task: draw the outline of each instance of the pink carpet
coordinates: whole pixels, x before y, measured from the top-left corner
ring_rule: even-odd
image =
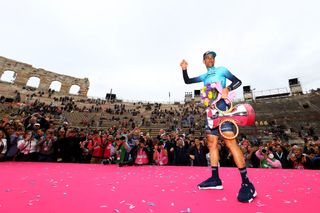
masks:
[[[124,167],[120,168],[114,165],[61,164],[53,163],[26,163],[6,162],[0,164],[0,213],[15,212],[116,212],[175,212],[179,213],[186,212],[279,212],[315,212],[320,200],[320,170],[282,170],[260,169],[248,169],[249,177],[256,187],[258,194],[257,198],[250,204],[240,203],[235,199],[240,186],[240,175],[236,168],[220,168],[219,172],[224,186],[224,190],[197,190],[197,184],[207,178],[211,172],[210,168],[204,167],[159,167],[155,166],[135,167]]]

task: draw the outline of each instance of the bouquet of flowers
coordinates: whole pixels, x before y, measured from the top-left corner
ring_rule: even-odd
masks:
[[[215,102],[217,98],[219,93],[217,89],[217,85],[214,83],[210,84],[208,84],[203,87],[201,91],[201,97],[205,106],[205,107],[212,106]]]

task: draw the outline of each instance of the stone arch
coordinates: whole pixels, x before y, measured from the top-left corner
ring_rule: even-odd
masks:
[[[62,85],[63,84],[59,81],[55,80],[53,81],[52,81],[49,87],[50,90],[56,92],[60,92]]]
[[[69,94],[75,95],[79,95],[81,87],[78,85],[71,85],[70,89],[69,90]]]
[[[41,79],[40,78],[36,76],[33,76],[29,78],[26,84],[26,87],[37,88],[35,89],[39,88],[41,81]]]
[[[4,71],[8,70],[12,71],[16,73],[16,78],[13,84],[14,88],[21,89],[27,85],[27,81],[32,77],[37,77],[40,79],[40,83],[37,89],[38,90],[45,92],[49,90],[50,86],[53,81],[58,81],[62,83],[61,88],[59,92],[55,93],[57,95],[69,95],[69,92],[72,85],[78,85],[80,88],[77,95],[81,96],[86,97],[89,89],[90,84],[88,78],[82,78],[84,79],[69,76],[60,74],[42,69],[43,68],[35,68],[31,65],[13,60],[0,56],[0,77]],[[12,88],[7,86],[8,90]]]
[[[15,72],[11,70],[5,70],[1,75],[0,80],[5,82],[14,83],[14,82],[16,78],[16,74],[17,76],[16,72]]]

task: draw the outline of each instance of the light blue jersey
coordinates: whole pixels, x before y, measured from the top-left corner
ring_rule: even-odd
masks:
[[[232,74],[227,68],[223,67],[212,67],[208,68],[207,73],[201,75],[197,77],[191,78],[188,77],[187,70],[183,70],[183,74],[184,80],[186,84],[196,83],[203,82],[204,84],[205,85],[210,84],[216,82],[220,82],[223,88],[227,87],[226,86],[226,80],[228,79],[232,82],[229,86],[230,90],[233,90],[237,88],[241,85],[241,81]]]

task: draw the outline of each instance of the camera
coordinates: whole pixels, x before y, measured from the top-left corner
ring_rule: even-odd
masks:
[[[267,151],[264,147],[261,152],[265,154],[266,152],[267,154]]]

